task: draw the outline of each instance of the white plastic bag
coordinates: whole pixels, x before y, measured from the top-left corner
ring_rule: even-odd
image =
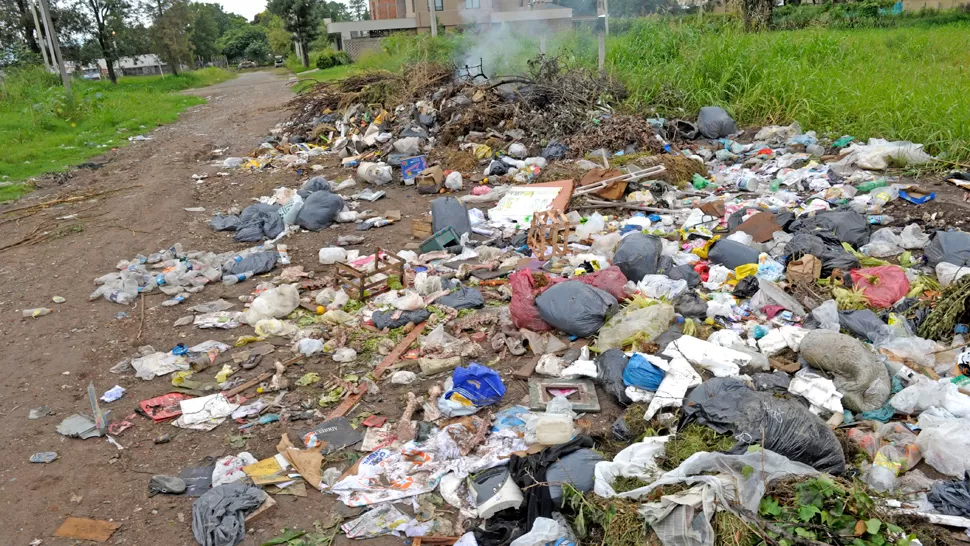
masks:
[[[539,517],[534,520],[532,529],[512,542],[509,546],[543,546],[548,543],[553,543],[558,539],[563,537],[567,534],[554,519]]]
[[[963,478],[965,473],[970,470],[970,459],[967,455],[970,451],[970,419],[944,419],[924,414],[919,417],[920,434],[916,437],[916,444],[922,454],[924,461],[938,471],[945,474],[959,478]]]
[[[324,265],[331,265],[340,262],[347,262],[347,250],[341,247],[324,247],[319,250],[319,262]]]
[[[637,289],[644,295],[650,298],[659,298],[663,297],[669,300],[672,300],[682,293],[687,290],[688,283],[685,279],[673,280],[665,275],[645,275],[642,280],[637,283]]]
[[[444,184],[447,189],[453,191],[461,191],[463,188],[463,181],[461,173],[456,171],[453,171],[447,175]]]
[[[840,329],[837,302],[834,300],[827,300],[812,311],[812,315],[819,323],[820,328],[837,332],[841,330]]]
[[[738,375],[741,367],[746,366],[752,359],[751,355],[716,345],[713,343],[690,336],[685,335],[669,343],[662,354],[671,358],[682,357],[692,364],[709,371],[716,377],[730,377]]]
[[[924,233],[921,227],[917,224],[908,224],[902,231],[900,238],[901,243],[903,248],[910,250],[915,249],[922,249],[931,242],[929,236]]]
[[[959,392],[958,387],[948,379],[944,378],[937,382],[927,381],[917,383],[905,388],[893,397],[890,402],[894,409],[903,413],[920,413],[932,407],[942,408],[957,418],[970,417],[970,397]]]
[[[597,462],[594,468],[594,492],[601,497],[608,498],[617,495],[612,485],[618,477],[637,478],[647,483],[657,478],[662,472],[657,463],[656,458],[664,453],[664,445],[670,436],[660,436],[658,437],[648,437],[639,442],[629,446],[620,451],[611,461]]]
[[[588,238],[593,234],[597,234],[605,229],[605,218],[597,212],[595,212],[587,218],[587,221],[576,228],[576,234],[580,240],[584,240]]]
[[[405,311],[412,311],[425,308],[425,304],[423,298],[415,292],[405,291],[402,295],[391,302],[392,305],[397,309]]]
[[[970,266],[960,266],[945,262],[941,262],[936,266],[935,270],[938,280],[943,288],[947,287],[958,279],[969,274],[970,274]]]
[[[871,237],[869,243],[861,247],[859,250],[869,256],[880,258],[894,256],[898,255],[904,251],[901,238],[894,233],[893,229],[888,227],[877,230]]]
[[[664,364],[662,359],[650,360],[653,364],[665,370],[665,375],[654,397],[650,402],[643,418],[648,421],[654,417],[658,411],[664,408],[678,408],[682,406],[684,397],[688,389],[701,384],[703,380],[684,358],[677,356],[668,363]]]
[[[294,284],[285,284],[275,288],[269,289],[258,296],[252,303],[249,309],[242,314],[242,321],[252,326],[263,319],[282,318],[289,314],[299,306],[300,300],[299,292]]]

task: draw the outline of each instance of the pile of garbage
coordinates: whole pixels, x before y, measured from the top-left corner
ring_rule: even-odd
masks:
[[[304,145],[306,165],[338,158],[349,179],[339,184],[320,175],[212,220],[213,229],[233,231],[236,241],[263,243],[242,253],[185,252],[180,246],[119,263],[92,294],[124,305],[157,288],[178,300],[216,281],[247,287],[239,302],[216,300],[194,306],[175,326],[240,330],[235,342],[141,349],[111,371],[159,383],[159,396],[137,404],[155,426],[211,432],[230,419],[240,428],[277,427],[282,436],[273,453],[240,453],[169,476],[152,476],[150,492],[193,496],[193,534],[205,546],[239,543],[249,520],[272,504],[272,495],[328,494],[355,511],[331,523],[352,539],[395,534],[463,545],[784,543],[929,544],[955,529],[970,529],[970,351],[966,337],[970,323],[970,234],[933,225],[919,212],[936,194],[892,178],[889,167],[931,161],[918,145],[904,142],[827,140],[796,126],[771,126],[745,137],[723,109],[705,107],[695,121],[587,116],[611,84],[588,75],[563,74],[547,60],[537,69],[551,84],[525,80],[525,99],[502,99],[503,87],[437,75],[408,89],[398,76],[372,75],[317,90],[291,121],[277,128],[267,149]],[[444,194],[431,201],[428,234],[410,248],[350,249],[361,241],[348,234],[314,252],[319,268],[293,264],[282,239],[347,223],[357,230],[383,226],[359,206],[382,197],[371,190],[350,195],[355,179],[393,191]],[[443,146],[455,129],[489,185],[444,185],[445,172],[417,159]],[[92,416],[73,414],[57,428],[64,435],[121,442],[136,416],[114,421],[103,413],[91,386]],[[561,141],[547,141],[540,155],[528,154],[551,133],[525,129],[544,104]],[[536,173],[561,162],[584,173],[582,179],[537,183]],[[689,164],[690,184],[677,184],[666,165]],[[563,98],[570,81],[591,93],[572,103]],[[578,139],[589,122],[604,128],[595,140]],[[405,96],[391,111],[362,106]],[[508,144],[503,152],[476,138],[487,135]]]

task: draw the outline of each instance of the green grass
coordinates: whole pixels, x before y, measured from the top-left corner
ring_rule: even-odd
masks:
[[[72,80],[73,102],[68,101],[57,77],[37,68],[11,71],[7,76],[5,90],[0,101],[0,141],[6,145],[0,159],[0,183],[14,182],[0,188],[0,202],[12,199],[30,190],[29,186],[17,182],[48,172],[62,171],[110,149],[128,144],[127,137],[149,132],[158,125],[175,121],[179,113],[190,106],[202,103],[203,99],[178,93],[185,89],[202,87],[230,79],[234,75],[223,70],[211,68],[190,72],[177,76],[123,77],[116,86],[104,81]]]
[[[317,82],[334,81],[342,79],[363,70],[355,65],[342,65],[322,70],[306,73],[297,74],[296,77],[302,81],[293,88],[295,92],[300,92]]]

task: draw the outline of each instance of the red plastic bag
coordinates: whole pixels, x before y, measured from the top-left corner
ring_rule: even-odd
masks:
[[[629,296],[624,292],[623,287],[627,283],[627,279],[618,266],[614,265],[596,272],[586,274],[574,277],[570,280],[577,280],[593,287],[603,290],[611,295],[619,301],[625,301]]]
[[[538,332],[551,330],[552,326],[542,320],[535,302],[535,297],[545,289],[558,281],[541,272],[535,272],[535,274],[544,277],[547,283],[544,287],[537,287],[532,271],[528,269],[523,269],[510,274],[509,281],[512,292],[510,307],[510,313],[514,326]]]
[[[910,291],[910,284],[903,269],[894,265],[886,265],[862,269],[857,269],[850,272],[854,287],[862,291],[867,301],[876,308],[888,308],[905,296]]]

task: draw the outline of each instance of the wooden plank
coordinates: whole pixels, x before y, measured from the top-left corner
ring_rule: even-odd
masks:
[[[372,374],[375,380],[379,380],[385,371],[401,357],[405,353],[407,349],[425,329],[426,321],[415,326],[415,327],[379,364],[374,370]],[[366,383],[363,383],[357,393],[353,393],[346,398],[327,416],[327,420],[345,416],[357,404],[360,399],[367,391]]]
[[[533,374],[540,358],[537,357],[526,363],[512,373],[512,376],[517,379],[528,380]]]
[[[111,536],[121,525],[117,523],[99,520],[84,518],[68,517],[55,531],[54,536],[100,542],[105,542],[109,540]]]

